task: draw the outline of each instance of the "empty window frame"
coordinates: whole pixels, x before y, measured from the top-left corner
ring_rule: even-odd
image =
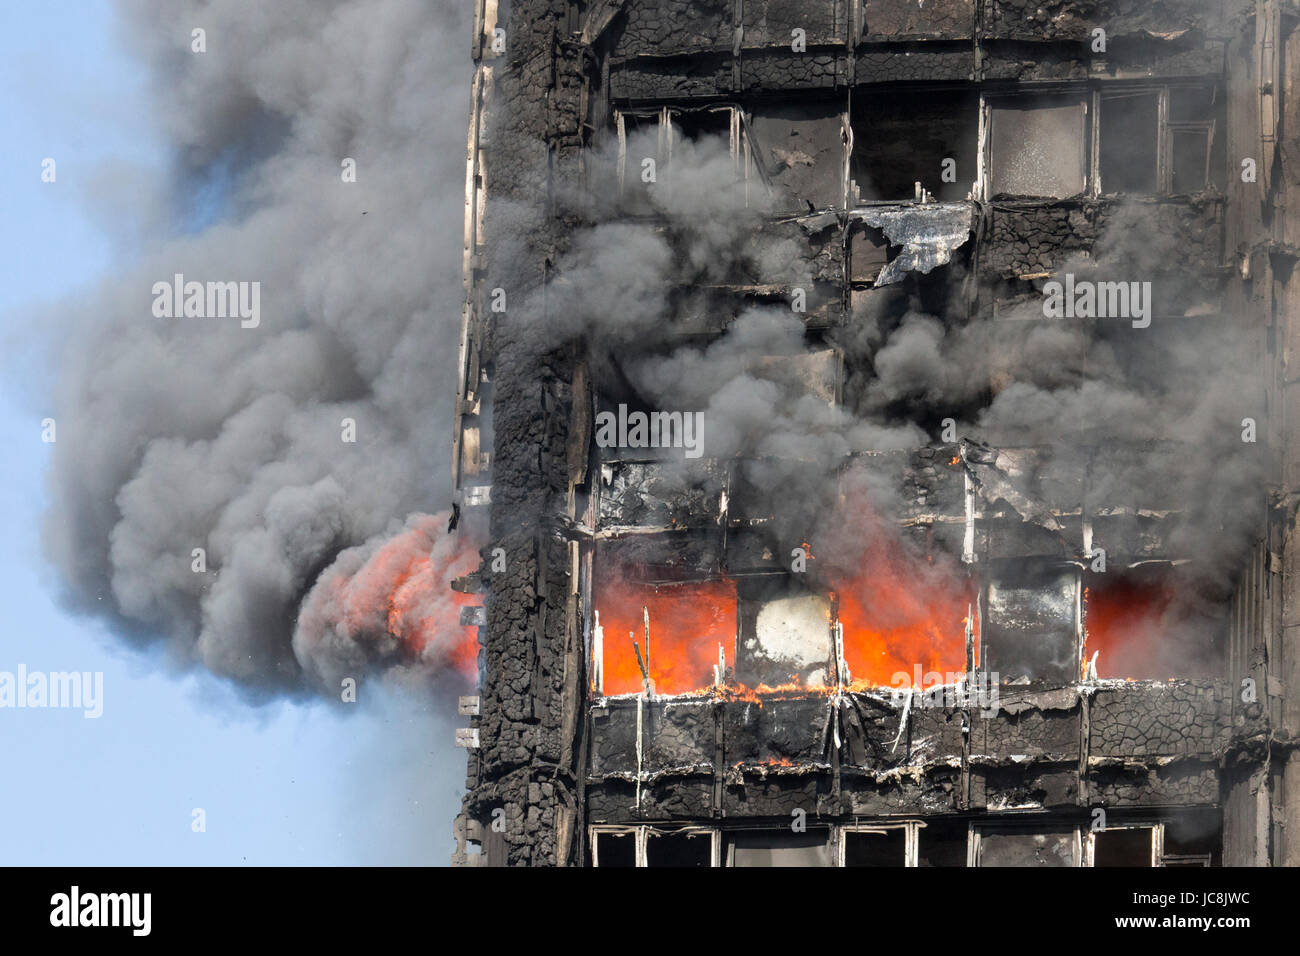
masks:
[[[638,867],[714,867],[719,865],[721,841],[719,831],[705,827],[675,827],[596,825],[589,828],[591,865],[597,867],[619,866]]]
[[[922,868],[937,867],[965,867],[967,863],[969,836],[969,824],[963,820],[938,818],[917,824],[915,865]]]
[[[1156,823],[1109,826],[1103,830],[1089,830],[1085,843],[1086,865],[1096,867],[1153,867],[1158,865],[1162,852],[1163,825]]]
[[[1085,574],[1083,660],[1091,672],[1094,656],[1096,677],[1138,680],[1162,680],[1178,678],[1211,679],[1224,674],[1226,622],[1222,605],[1193,577],[1184,577],[1173,563],[1150,561],[1126,568],[1112,566],[1106,573]]]
[[[907,200],[916,198],[916,183],[938,200],[964,200],[971,191],[977,175],[978,123],[978,99],[974,93],[947,91],[897,91],[855,94],[851,108],[851,201]]]
[[[1083,841],[1078,827],[1055,825],[1045,821],[1040,824],[997,825],[972,824],[968,850],[968,866],[993,867],[1077,867],[1083,859]]]
[[[1054,198],[1064,198],[1084,193],[1088,187],[1089,112],[1086,92],[1031,95],[998,95],[985,97],[980,114],[984,129],[982,137],[984,196],[1009,195]]]
[[[1068,684],[1081,678],[1081,591],[1079,570],[1071,565],[1004,572],[986,585],[981,611],[979,666],[1005,684],[1026,680]]]
[[[1163,822],[1159,846],[1159,867],[1213,867],[1222,865],[1223,822],[1222,811],[1216,808],[1203,808],[1175,814]]]
[[[1212,86],[1171,86],[1163,85],[1099,90],[1095,99],[1099,116],[1096,154],[1099,160],[1097,192],[1107,194],[1123,193],[1182,194],[1200,191],[1215,182],[1215,163],[1221,143],[1216,140],[1216,88]]]
[[[837,843],[837,862],[839,867],[917,867],[917,831],[925,825],[915,820],[896,823],[846,825],[839,828]]]
[[[742,161],[746,154],[741,113],[732,105],[717,105],[687,110],[669,107],[622,111],[616,110],[614,116],[618,145],[617,170],[620,195],[628,196],[634,189],[646,186],[647,160],[653,160],[654,178],[658,179],[659,171],[670,169],[675,146],[680,151],[682,142],[697,144],[712,140],[719,144],[725,143],[739,174],[747,170],[749,164]]]
[[[763,830],[736,831],[726,834],[725,865],[729,867],[814,867],[834,865],[829,828],[811,829],[803,833],[793,833],[788,828]]]

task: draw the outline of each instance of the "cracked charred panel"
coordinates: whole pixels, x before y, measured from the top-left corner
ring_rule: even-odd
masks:
[[[1186,0],[1153,0],[1137,3],[1117,0],[989,0],[985,8],[984,36],[1022,39],[1089,39],[1098,24],[1104,25],[1109,36],[1167,37],[1189,31],[1220,36],[1230,22],[1242,19],[1253,6],[1250,0],[1231,0],[1225,3],[1193,3]]]
[[[1222,201],[1209,195],[1192,202],[1075,200],[1043,207],[995,203],[990,230],[995,241],[988,247],[981,265],[990,273],[1012,279],[1022,276],[1041,276],[1078,267],[1081,274],[1094,269],[1110,269],[1126,281],[1138,274],[1152,279],[1182,277],[1182,292],[1172,281],[1173,297],[1161,291],[1160,315],[1179,314],[1180,299],[1188,305],[1214,298],[1224,279],[1218,262],[1222,251]]]
[[[713,97],[732,91],[731,70],[731,56],[727,55],[699,55],[690,57],[615,61],[610,68],[610,95],[613,100],[624,102],[659,102],[698,97]]]
[[[891,44],[887,51],[869,45],[860,47],[855,60],[855,73],[858,83],[915,82],[968,82],[976,65],[970,43],[947,43],[939,41],[912,44]]]
[[[1171,805],[1205,805],[1217,803],[1220,798],[1220,777],[1217,763],[1199,763],[1188,761],[1165,766],[1093,766],[1089,772],[1089,799],[1097,805],[1108,807],[1157,807]]]
[[[729,770],[723,793],[723,811],[725,815],[754,818],[779,818],[785,821],[786,833],[795,811],[802,810],[810,820],[820,813],[837,813],[837,809],[831,806],[832,786],[829,770],[800,765],[795,768],[750,768]]]
[[[938,39],[967,39],[971,37],[975,20],[974,5],[977,0],[932,0],[928,3],[918,3],[913,0],[874,0],[864,5],[862,13],[862,38],[869,40],[896,40],[917,38]]]
[[[729,0],[630,0],[621,5],[621,13],[617,15],[611,29],[614,37],[613,55],[620,58],[642,54],[662,55],[713,50],[730,50],[732,46],[733,3]]]
[[[1077,806],[1079,795],[1079,779],[1076,766],[1047,767],[1034,765],[983,766],[972,764],[971,774],[980,778],[982,799],[978,805],[990,812],[1070,808]]]
[[[867,817],[896,816],[902,814],[931,814],[952,813],[959,808],[958,797],[962,789],[962,773],[959,766],[930,765],[925,767],[909,768],[905,771],[874,774],[851,770],[841,771],[841,805],[838,812]],[[965,865],[964,847],[961,865]]]
[[[791,48],[793,29],[804,30],[807,46],[843,43],[848,5],[829,0],[747,0],[743,5],[743,33],[742,49],[773,46]]]
[[[1081,676],[1078,631],[1079,582],[1077,569],[1068,568],[1057,571],[1009,572],[986,586],[981,638],[980,668],[997,675],[1003,684],[1032,681],[1064,684],[1078,680]]]
[[[1232,733],[1232,693],[1230,685],[1223,681],[1174,681],[1151,684],[1114,683],[1097,689],[1092,698],[1090,709],[1090,752],[1093,758],[1154,757],[1199,757],[1207,759],[1226,750]]]
[[[1007,758],[1013,755],[1019,758],[1046,759],[1077,762],[1080,750],[1080,714],[1077,695],[1072,692],[1056,695],[1018,693],[1009,688],[1003,688],[1000,694],[998,713],[990,716],[971,715],[971,757]]]
[[[823,90],[829,91],[844,86],[847,75],[847,55],[840,53],[792,53],[787,43],[786,49],[768,50],[745,50],[740,61],[741,91],[747,94]]]
[[[808,765],[826,765],[825,733],[829,714],[829,704],[826,696],[817,694],[806,696],[781,697],[777,696],[764,698],[761,703],[741,700],[728,702],[725,706],[723,732],[725,747],[724,763],[729,769],[738,766],[774,769],[797,763]]]

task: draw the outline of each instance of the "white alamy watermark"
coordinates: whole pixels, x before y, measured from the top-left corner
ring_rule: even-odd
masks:
[[[82,709],[84,719],[98,719],[103,713],[103,672],[56,672],[28,671],[24,664],[19,664],[16,671],[0,671],[0,709]]]
[[[151,931],[151,893],[82,893],[78,885],[73,885],[68,893],[56,893],[51,896],[50,926],[58,927],[129,927],[134,936],[148,936]]]
[[[256,328],[260,323],[260,281],[186,281],[183,273],[176,273],[171,282],[161,281],[155,282],[151,289],[153,296],[152,314],[159,318],[239,318],[242,328]]]
[[[606,410],[596,414],[596,443],[601,448],[635,449],[642,448],[683,448],[686,458],[699,458],[702,454],[704,412],[657,412],[628,411],[627,404],[619,404],[616,412]]]
[[[897,707],[903,707],[911,698],[913,706],[924,708],[978,708],[984,716],[995,716],[998,712],[1000,697],[1000,675],[996,672],[976,672],[972,677],[965,672],[922,672],[921,664],[916,664],[912,673],[900,671],[892,675],[890,681],[892,702]]]
[[[1152,308],[1151,282],[1096,282],[1089,280],[1076,280],[1072,272],[1064,275],[1064,283],[1053,280],[1043,286],[1043,315],[1049,318],[1115,318],[1131,320],[1133,328],[1146,328],[1151,324]]]

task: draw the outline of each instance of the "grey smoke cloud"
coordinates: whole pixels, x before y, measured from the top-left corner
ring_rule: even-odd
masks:
[[[85,300],[68,304],[53,403],[59,431],[51,462],[45,542],[74,606],[108,617],[139,642],[164,642],[179,665],[200,664],[253,690],[295,692],[320,687],[343,666],[394,662],[322,639],[338,630],[314,613],[307,634],[299,610],[314,586],[400,530],[404,519],[446,507],[449,483],[446,438],[450,428],[459,308],[465,100],[438,91],[469,90],[468,7],[448,0],[291,0],[274,3],[123,0],[121,33],[152,76],[152,116],[174,152],[168,180],[122,177],[110,205],[162,213],[171,228],[123,222],[123,234],[149,236],[132,265]],[[238,319],[156,318],[150,313],[151,286],[178,273],[197,281],[260,281],[260,325],[242,330]],[[191,29],[206,30],[206,53],[190,52]],[[207,573],[191,571],[193,548],[206,549]],[[356,159],[356,183],[342,182],[341,161]],[[356,443],[342,441],[345,418],[355,422]]]

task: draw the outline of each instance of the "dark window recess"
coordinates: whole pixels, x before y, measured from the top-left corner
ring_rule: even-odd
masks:
[[[636,867],[635,836],[631,833],[616,833],[596,832],[595,837],[596,862],[599,867]]]
[[[710,137],[719,139],[725,144],[730,144],[731,112],[728,108],[675,113],[672,117],[674,143],[685,140],[696,143]]]
[[[1222,829],[1222,813],[1216,810],[1207,810],[1179,815],[1166,822],[1161,863],[1165,867],[1176,866],[1208,867],[1221,865]]]
[[[877,833],[848,831],[843,834],[845,845],[844,866],[849,867],[900,867],[906,864],[906,831],[900,828]]]
[[[656,867],[711,867],[711,833],[659,833],[651,831],[647,834],[646,851],[647,866]]]
[[[1197,192],[1207,186],[1209,170],[1210,130],[1171,130],[1172,172],[1172,191],[1177,194]]]
[[[1077,621],[1077,571],[1069,570],[1032,572],[1003,577],[987,586],[981,638],[980,669],[996,675],[1002,684],[1023,679],[1063,683],[1074,682],[1081,677]]]
[[[1150,828],[1125,828],[1095,832],[1094,859],[1094,867],[1150,867],[1152,863],[1152,845],[1153,833]]]
[[[1102,97],[1100,113],[1100,180],[1103,193],[1133,192],[1138,193],[1154,193],[1158,187],[1159,96],[1155,91]]]
[[[902,200],[914,198],[917,181],[938,200],[961,200],[969,193],[976,178],[978,138],[978,99],[968,94],[892,92],[885,95],[855,97],[852,108],[853,145],[851,174],[862,200]],[[946,159],[955,160],[954,182],[943,181]]]
[[[977,865],[983,867],[1070,867],[1076,865],[1074,854],[1074,830],[1039,832],[1009,831],[986,831],[981,834]]]
[[[1086,115],[1080,97],[1043,97],[998,99],[990,110],[991,135],[990,152],[990,195],[1018,195],[1062,198],[1080,194],[1085,188]]]
[[[934,820],[918,830],[917,863],[919,867],[965,867],[967,862],[968,828],[964,821],[946,821]]]
[[[824,830],[798,834],[787,831],[772,830],[734,833],[729,839],[728,850],[728,865],[736,867],[810,867],[831,865],[828,839],[830,834]]]

